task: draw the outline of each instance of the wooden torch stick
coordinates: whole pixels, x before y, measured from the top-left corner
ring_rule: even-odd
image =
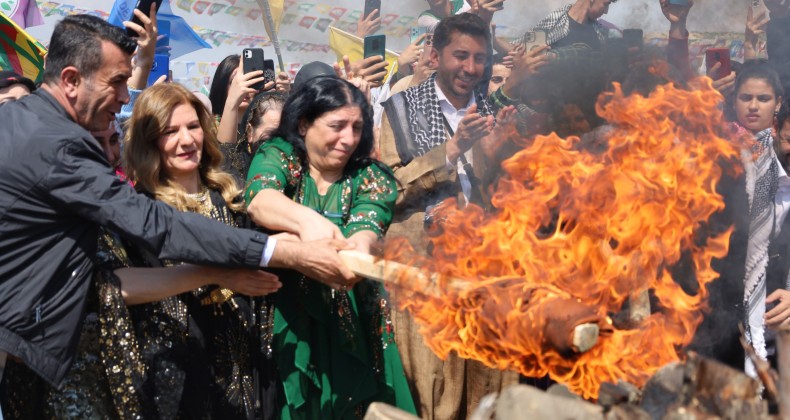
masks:
[[[394,283],[399,276],[407,276],[416,290],[432,297],[441,297],[442,295],[439,285],[440,274],[399,263],[385,260],[377,260],[371,255],[355,251],[338,251],[341,259],[350,270],[359,276],[384,283]],[[591,349],[597,342],[599,334],[599,326],[593,322],[575,326],[572,341],[574,348],[579,353],[583,353]],[[470,287],[470,281],[458,278],[447,278],[446,287],[451,290],[460,292]]]

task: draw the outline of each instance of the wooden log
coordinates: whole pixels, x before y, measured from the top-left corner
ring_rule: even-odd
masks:
[[[639,327],[650,315],[651,309],[648,289],[629,294],[629,323],[632,328]]]
[[[741,335],[739,338],[741,344],[744,349],[746,355],[751,361],[755,367],[756,372],[765,389],[766,394],[768,399],[771,403],[776,404],[779,397],[779,392],[775,378],[776,373],[771,368],[769,362],[759,357],[751,344],[746,341],[743,324],[739,324],[739,328]]]
[[[363,420],[418,420],[420,418],[413,415],[388,404],[379,402],[370,403]]]
[[[371,255],[355,251],[340,251],[339,255],[346,266],[357,275],[373,280],[385,283],[394,283],[401,276],[408,276],[412,289],[433,297],[443,297],[439,284],[442,275],[418,268],[395,262],[377,259]],[[574,328],[572,340],[574,352],[583,353],[589,351],[597,342],[600,331],[598,324],[593,323],[579,324]],[[445,283],[447,288],[453,291],[459,292],[470,288],[473,284],[468,280],[456,278],[448,278]]]

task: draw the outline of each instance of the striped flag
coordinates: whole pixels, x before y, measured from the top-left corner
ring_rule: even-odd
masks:
[[[42,15],[35,0],[0,0],[0,12],[4,13],[19,25],[22,29],[43,24],[44,20]]]
[[[4,13],[0,12],[0,69],[5,70],[12,70],[23,76],[28,78],[37,83],[41,82],[44,66],[44,58],[46,51],[43,45],[24,31],[25,30]]]

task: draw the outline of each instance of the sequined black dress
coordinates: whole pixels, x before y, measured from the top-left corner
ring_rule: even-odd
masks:
[[[60,390],[51,388],[25,367],[11,362],[7,368],[7,394],[2,404],[6,418],[67,418],[96,419],[117,418],[144,419],[273,418],[276,407],[276,384],[272,370],[270,347],[271,316],[266,299],[241,296],[215,286],[201,288],[156,302],[128,307],[124,304],[119,279],[112,271],[124,267],[157,267],[173,265],[126,243],[105,230],[100,237],[96,272],[75,362]],[[211,191],[200,213],[233,226],[245,225],[246,221],[229,210],[219,193]]]

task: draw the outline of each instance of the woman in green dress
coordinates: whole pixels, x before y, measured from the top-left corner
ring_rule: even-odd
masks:
[[[289,98],[283,110],[281,123],[271,139],[259,148],[251,164],[244,195],[251,219],[263,228],[292,234],[294,240],[306,241],[326,238],[347,239],[359,250],[369,252],[373,244],[383,236],[391,220],[397,193],[395,178],[387,167],[370,157],[374,144],[372,110],[364,94],[350,83],[335,77],[318,77],[308,82]],[[388,298],[380,284],[367,280],[359,281],[353,288],[336,290],[294,272],[280,277],[292,276],[296,281],[285,281],[275,298],[273,353],[283,388],[282,419],[316,419],[362,418],[371,402],[384,402],[414,413],[414,404],[406,381],[391,327]]]

